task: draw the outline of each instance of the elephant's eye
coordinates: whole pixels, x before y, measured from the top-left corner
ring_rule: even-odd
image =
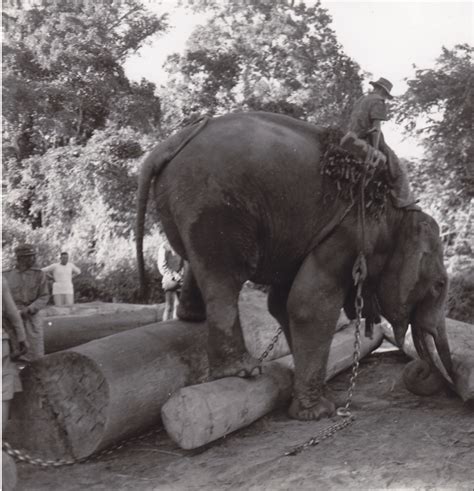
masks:
[[[433,292],[435,295],[439,295],[443,290],[445,286],[446,282],[443,280],[436,280],[434,284],[432,288],[433,288]]]

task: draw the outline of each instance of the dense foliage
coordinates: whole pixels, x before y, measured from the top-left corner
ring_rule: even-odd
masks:
[[[472,62],[473,48],[467,45],[458,45],[451,49],[443,48],[434,68],[415,69],[415,78],[408,80],[408,90],[396,105],[398,121],[404,124],[407,132],[418,134],[423,140],[425,148],[425,157],[410,165],[411,177],[416,194],[421,198],[423,207],[438,220],[445,245],[446,260],[451,279],[449,314],[463,320],[474,322],[474,148],[472,142],[472,115],[474,111],[474,71]]]
[[[313,7],[279,0],[275,2],[249,2],[209,1],[196,3],[195,9],[205,9],[209,14],[208,19],[204,25],[198,27],[189,39],[187,49],[184,54],[169,57],[166,67],[170,74],[167,88],[164,94],[168,118],[175,122],[192,117],[196,113],[218,114],[234,110],[263,110],[282,113],[326,125],[342,125],[346,122],[353,103],[361,94],[361,78],[358,65],[344,53],[331,26],[331,19],[326,10],[318,3]]]
[[[418,134],[425,143],[431,176],[441,180],[445,188],[455,190],[461,200],[474,197],[474,149],[472,142],[474,103],[474,69],[472,60],[474,49],[466,44],[456,46],[451,50],[444,48],[434,68],[424,69],[417,68],[413,79],[408,80],[408,90],[399,101],[397,109],[398,121],[403,124],[408,132]]]
[[[145,80],[133,82],[126,77],[122,65],[127,56],[137,51],[151,35],[166,29],[165,16],[158,18],[147,11],[141,2],[132,0],[110,3],[44,1],[39,8],[8,8],[3,11],[4,42],[3,47],[3,162],[4,218],[3,229],[4,263],[10,262],[12,246],[21,240],[29,240],[38,246],[41,265],[56,259],[60,249],[67,249],[85,272],[78,279],[79,287],[89,297],[130,299],[136,282],[134,254],[131,248],[134,215],[137,167],[142,156],[156,142],[161,116],[161,105],[153,84]]]
[[[3,12],[3,25],[5,36],[3,47],[3,110],[4,142],[10,145],[20,159],[43,152],[48,149],[67,144],[71,141],[82,142],[88,139],[95,129],[103,127],[110,120],[144,129],[156,127],[160,114],[159,100],[155,97],[153,83],[131,83],[124,74],[122,63],[129,54],[139,49],[150,35],[165,28],[164,19],[149,15],[138,0],[126,0],[109,5],[102,2],[44,2],[48,6],[39,8],[7,10]]]

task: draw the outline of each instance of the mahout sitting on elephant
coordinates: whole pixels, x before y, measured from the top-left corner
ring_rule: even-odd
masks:
[[[143,257],[143,237],[148,194],[153,186],[156,207],[165,232],[174,249],[190,263],[182,289],[178,318],[190,321],[207,320],[210,373],[213,378],[252,374],[260,363],[246,351],[239,318],[238,305],[239,292],[247,280],[270,286],[267,307],[283,328],[294,357],[295,369],[294,393],[289,413],[294,418],[306,420],[333,414],[335,406],[325,392],[324,379],[330,346],[341,307],[348,307],[354,295],[352,269],[360,250],[360,223],[356,199],[343,199],[339,183],[324,173],[329,130],[286,116],[261,112],[231,114],[201,121],[182,130],[157,146],[144,161],[139,180],[137,232],[137,254],[141,284],[145,289],[145,271]],[[445,329],[445,309],[447,281],[438,226],[433,218],[420,211],[397,209],[387,199],[382,213],[366,213],[364,251],[367,264],[366,293],[375,298],[381,314],[393,325],[397,343],[401,345],[410,322],[419,354],[431,364],[433,359],[426,337],[431,335],[447,373],[451,373],[451,357]]]

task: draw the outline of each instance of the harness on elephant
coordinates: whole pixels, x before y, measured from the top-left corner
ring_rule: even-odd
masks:
[[[335,183],[336,187],[336,198],[346,202],[353,203],[361,185],[364,190],[364,212],[374,218],[378,219],[384,214],[390,190],[390,182],[384,162],[384,155],[374,148],[358,139],[351,133],[345,135],[338,129],[331,128],[326,130],[323,140],[325,143],[322,154],[322,161],[321,174]]]

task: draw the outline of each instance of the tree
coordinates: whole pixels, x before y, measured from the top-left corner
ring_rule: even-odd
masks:
[[[197,2],[194,8],[209,11],[210,17],[206,24],[197,28],[191,36],[185,54],[169,56],[166,67],[170,73],[169,83],[163,97],[170,126],[174,126],[198,113],[217,114],[237,109],[250,110],[265,110],[283,113],[328,125],[343,126],[346,122],[354,100],[361,95],[361,78],[358,65],[343,52],[330,25],[331,18],[319,2],[313,7],[280,0],[275,2],[250,2],[210,1]]]
[[[151,135],[143,135],[129,128],[120,128],[113,125],[101,130],[97,130],[85,145],[70,145],[50,149],[43,155],[35,155],[25,160],[22,169],[18,171],[22,185],[7,192],[3,199],[5,207],[13,218],[28,219],[28,223],[47,229],[53,240],[63,241],[72,234],[80,235],[86,242],[100,240],[111,235],[120,236],[129,236],[134,226],[138,165],[143,154],[151,149],[156,142]],[[27,209],[20,207],[25,202],[31,203]]]
[[[426,173],[425,177],[428,181],[432,179],[443,183],[444,188],[454,190],[452,194],[457,195],[457,206],[465,199],[473,196],[474,184],[474,148],[472,142],[472,115],[474,111],[474,73],[472,61],[473,48],[466,44],[460,44],[451,49],[443,48],[434,68],[426,69],[416,69],[414,78],[408,81],[408,89],[398,103],[398,122],[402,123],[408,133],[415,133],[423,137],[428,157],[425,163]]]
[[[72,140],[85,142],[97,128],[103,128],[108,119],[118,118],[125,107],[130,109],[126,123],[149,131],[158,124],[160,113],[159,99],[154,95],[154,85],[146,82],[131,84],[124,74],[122,63],[127,56],[139,49],[151,35],[166,28],[165,16],[159,18],[148,13],[138,0],[123,0],[119,2],[43,1],[41,7],[9,9],[3,12],[5,39],[3,46],[3,99],[4,141],[14,149],[19,160],[65,144]]]

